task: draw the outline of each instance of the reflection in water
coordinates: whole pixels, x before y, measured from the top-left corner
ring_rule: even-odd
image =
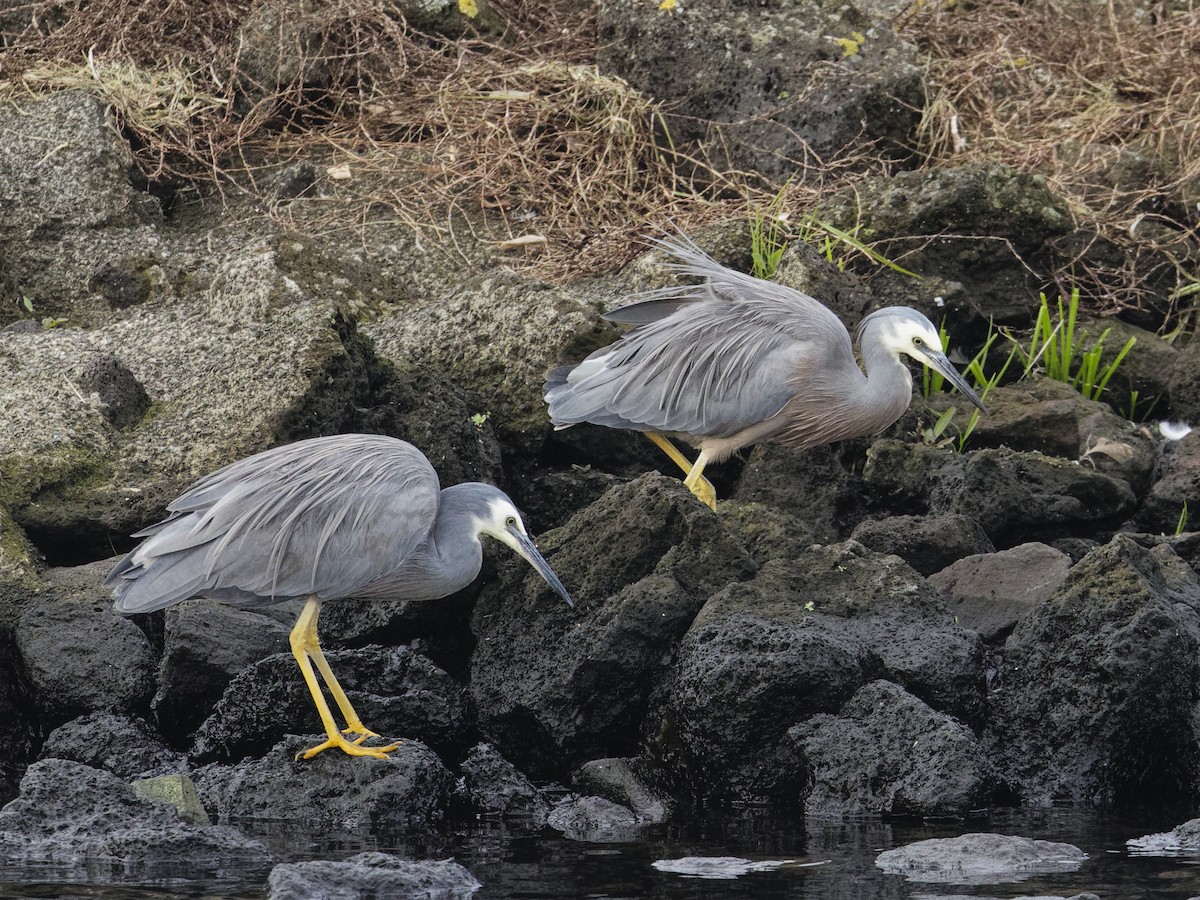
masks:
[[[638,841],[593,843],[567,839],[551,829],[525,829],[518,823],[481,819],[437,835],[418,838],[349,832],[332,836],[299,831],[294,823],[237,823],[264,842],[279,861],[344,858],[370,849],[418,859],[455,857],[483,883],[474,900],[586,897],[700,899],[723,898],[810,900],[946,900],[950,898],[1006,898],[1035,895],[1071,896],[1089,890],[1108,900],[1133,896],[1155,900],[1183,900],[1200,894],[1200,859],[1130,856],[1124,845],[1129,838],[1165,831],[1190,817],[1188,810],[1113,814],[1077,809],[1004,810],[978,820],[957,823],[808,821],[764,808],[743,806],[704,810],[663,825],[645,828]],[[1071,843],[1090,857],[1076,872],[1035,876],[1022,883],[973,886],[921,884],[883,873],[874,863],[879,851],[925,839],[952,836],[973,831],[987,831]],[[153,900],[184,897],[262,898],[264,885],[261,873],[224,872],[205,884],[101,885],[102,876],[59,867],[2,871],[0,898],[83,897],[99,900]],[[708,879],[655,867],[656,862],[688,858],[738,857],[747,861],[744,872],[732,878]],[[756,863],[795,861],[769,869]]]

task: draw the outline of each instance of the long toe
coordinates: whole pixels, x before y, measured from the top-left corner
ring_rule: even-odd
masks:
[[[690,491],[703,503],[713,510],[716,511],[716,491],[712,484],[702,476],[693,483],[684,482]]]
[[[342,734],[330,737],[325,741],[298,754],[295,759],[310,759],[322,752],[335,747],[352,756],[366,756],[381,759],[387,759],[389,754],[400,746],[402,742],[397,742],[382,746],[363,746],[360,742],[371,736],[378,736],[373,734],[363,735],[356,740],[352,741]]]

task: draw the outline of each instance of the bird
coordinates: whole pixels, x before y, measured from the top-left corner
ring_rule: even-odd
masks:
[[[912,399],[912,377],[901,356],[910,357],[938,372],[984,413],[984,404],[943,353],[939,334],[927,317],[909,307],[885,307],[866,316],[856,328],[861,370],[847,329],[833,312],[808,294],[722,266],[681,233],[650,240],[667,254],[670,270],[701,281],[644,292],[639,301],[603,315],[604,320],[635,327],[578,363],[548,371],[543,391],[550,418],[556,430],[584,423],[643,432],[686,473],[684,483],[699,500],[716,510],[716,492],[703,473],[709,463],[720,463],[745,446],[770,440],[795,448],[808,448],[883,431],[900,417]],[[672,437],[699,449],[692,462],[672,442]]]
[[[113,589],[115,611],[129,615],[160,610],[199,596],[246,609],[302,598],[306,601],[290,634],[290,646],[327,735],[325,741],[296,755],[307,759],[335,746],[350,755],[385,758],[400,745],[367,745],[380,735],[364,726],[323,655],[316,630],[321,602],[339,598],[429,600],[445,597],[469,585],[482,569],[482,535],[497,539],[527,560],[557,594],[573,607],[572,597],[536,547],[511,499],[496,486],[472,481],[442,488],[433,466],[421,451],[406,441],[382,435],[346,434],[297,441],[243,458],[199,480],[167,506],[168,517],[132,536],[145,538],[114,566],[104,583]],[[317,680],[315,666],[347,725],[339,730]]]

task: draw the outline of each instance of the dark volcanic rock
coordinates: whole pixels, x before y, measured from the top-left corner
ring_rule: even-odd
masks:
[[[550,808],[549,802],[524,774],[504,758],[490,744],[482,743],[472,748],[460,766],[462,773],[459,792],[475,810],[503,815],[527,816],[536,824],[544,823]]]
[[[155,717],[163,734],[180,742],[204,721],[234,676],[250,665],[268,656],[288,651],[288,629],[273,619],[256,612],[246,611],[207,601],[190,601],[166,610],[163,629],[163,654],[159,668],[159,685],[152,702]]]
[[[749,168],[770,176],[791,176],[809,159],[830,160],[855,141],[876,139],[879,153],[907,156],[911,132],[917,126],[922,89],[914,48],[898,39],[890,24],[870,18],[866,4],[832,6],[803,2],[768,7],[727,1],[699,7],[682,3],[668,10],[629,0],[605,0],[600,13],[600,66],[680,114],[669,121],[674,140],[700,140],[705,147],[699,152],[719,168]]]
[[[978,636],[957,626],[939,594],[901,560],[872,553],[854,542],[826,547],[815,547],[793,560],[770,560],[752,582],[731,585],[710,599],[687,632],[681,648],[677,674],[664,700],[655,747],[684,789],[701,795],[799,802],[805,774],[794,743],[785,736],[790,727],[820,713],[836,713],[860,687],[881,677],[893,681],[933,708],[972,724],[983,714],[983,652]]]
[[[946,597],[960,624],[978,631],[989,641],[1005,636],[1022,616],[1051,596],[1066,576],[1072,563],[1070,557],[1056,549],[1040,543],[1021,544],[1009,550],[966,557],[929,577],[929,582]]]
[[[640,760],[635,759],[612,758],[588,761],[577,770],[574,777],[574,783],[580,790],[602,796],[631,810],[642,821],[649,823],[661,823],[669,818],[672,806],[671,800],[661,795],[648,785],[638,772]]]
[[[223,868],[237,868],[240,878],[253,878],[256,869],[264,876],[272,859],[260,843],[227,826],[196,827],[183,821],[172,806],[139,800],[130,786],[113,775],[81,764],[57,759],[46,759],[31,765],[21,783],[21,795],[0,811],[0,854],[7,873],[20,864],[51,863],[87,872],[89,880],[138,882],[153,879],[210,879]]]
[[[995,550],[983,529],[972,518],[962,515],[931,515],[927,516],[896,516],[883,519],[862,521],[852,532],[851,538],[877,552],[898,555],[917,571],[927,576],[944,568],[951,563],[974,554],[986,554]]]
[[[818,816],[897,815],[934,816],[960,815],[987,802],[991,770],[979,740],[964,724],[943,713],[936,712],[891,682],[876,681],[862,687],[835,716],[820,714],[788,730],[788,736],[798,744],[812,770],[812,788],[804,801],[805,814]]]
[[[195,771],[197,786],[206,807],[224,822],[230,817],[289,820],[325,833],[354,832],[363,830],[418,831],[433,827],[445,818],[453,779],[437,755],[421,742],[405,741],[384,760],[367,757],[353,757],[332,749],[307,760],[295,760],[296,755],[323,740],[325,735],[289,736],[262,759],[249,759],[233,765],[212,764]]]
[[[187,766],[184,755],[170,749],[142,721],[112,714],[98,713],[83,716],[61,725],[50,734],[41,749],[39,759],[55,758],[73,761],[110,772],[120,778],[127,779],[172,773],[185,770]]]
[[[542,540],[542,549],[575,598],[576,606],[569,609],[521,559],[502,563],[499,581],[484,590],[471,621],[479,643],[472,659],[470,693],[480,713],[480,723],[504,754],[522,766],[557,772],[584,758],[634,752],[639,741],[641,722],[649,697],[674,657],[678,641],[711,592],[752,572],[754,566],[741,545],[725,531],[718,516],[696,501],[678,480],[651,473],[617,488]]]
[[[1075,845],[1026,838],[1019,836],[984,833],[973,833],[951,838],[925,840],[883,852],[876,859],[876,865],[887,872],[904,875],[913,881],[965,884],[985,884],[1023,880],[1031,875],[1076,871],[1088,856]]]
[[[463,900],[481,887],[481,883],[465,868],[452,860],[405,860],[372,850],[341,861],[315,860],[277,865],[270,873],[268,900],[310,900],[315,897],[336,898],[409,898],[413,900]]]
[[[1193,432],[1181,440],[1167,443],[1163,450],[1160,473],[1146,496],[1134,520],[1137,527],[1146,531],[1173,534],[1183,518],[1184,530],[1196,530],[1200,515],[1200,432]],[[1183,515],[1186,507],[1187,515]]]
[[[468,747],[474,731],[465,705],[464,688],[426,658],[405,647],[388,648],[373,646],[359,650],[327,652],[326,658],[364,724],[389,740],[415,737],[454,757]],[[200,760],[234,760],[244,755],[262,753],[287,734],[321,728],[316,708],[291,653],[268,657],[245,670],[232,681],[214,711],[198,730],[193,755]],[[335,718],[339,714],[330,700]]]
[[[110,599],[101,592],[97,584],[111,566],[107,561],[77,568],[51,569],[46,574],[47,588],[21,602],[14,640],[44,728],[51,728],[91,711],[139,715],[146,711],[153,688],[153,673],[157,660],[147,637],[132,621],[113,612]]]
[[[1200,797],[1200,760],[1194,732],[1194,708],[1200,696],[1200,578],[1165,545],[1149,550],[1120,535],[1076,564],[1055,594],[1020,621],[1005,645],[998,679],[993,685],[993,714],[985,739],[1000,774],[1024,800],[1034,802],[1150,803]]]
[[[574,840],[601,843],[635,841],[644,824],[637,815],[625,807],[598,796],[564,798],[551,812],[548,818],[548,825]]]

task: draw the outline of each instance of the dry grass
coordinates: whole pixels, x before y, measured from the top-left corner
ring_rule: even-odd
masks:
[[[1200,274],[1200,241],[1194,227],[1200,193],[1200,10],[1187,3],[1142,4],[1110,1],[1107,6],[1058,0],[1042,3],[996,0],[975,4],[916,0],[897,25],[928,57],[930,91],[921,131],[921,149],[931,163],[951,161],[1000,161],[1046,177],[1052,189],[1069,200],[1077,226],[1095,240],[1067,256],[1057,276],[1064,288],[1068,280],[1084,287],[1093,306],[1106,311],[1157,306],[1160,314],[1171,313],[1152,293],[1164,283],[1184,291]],[[1120,253],[1098,252],[1109,245]]]

